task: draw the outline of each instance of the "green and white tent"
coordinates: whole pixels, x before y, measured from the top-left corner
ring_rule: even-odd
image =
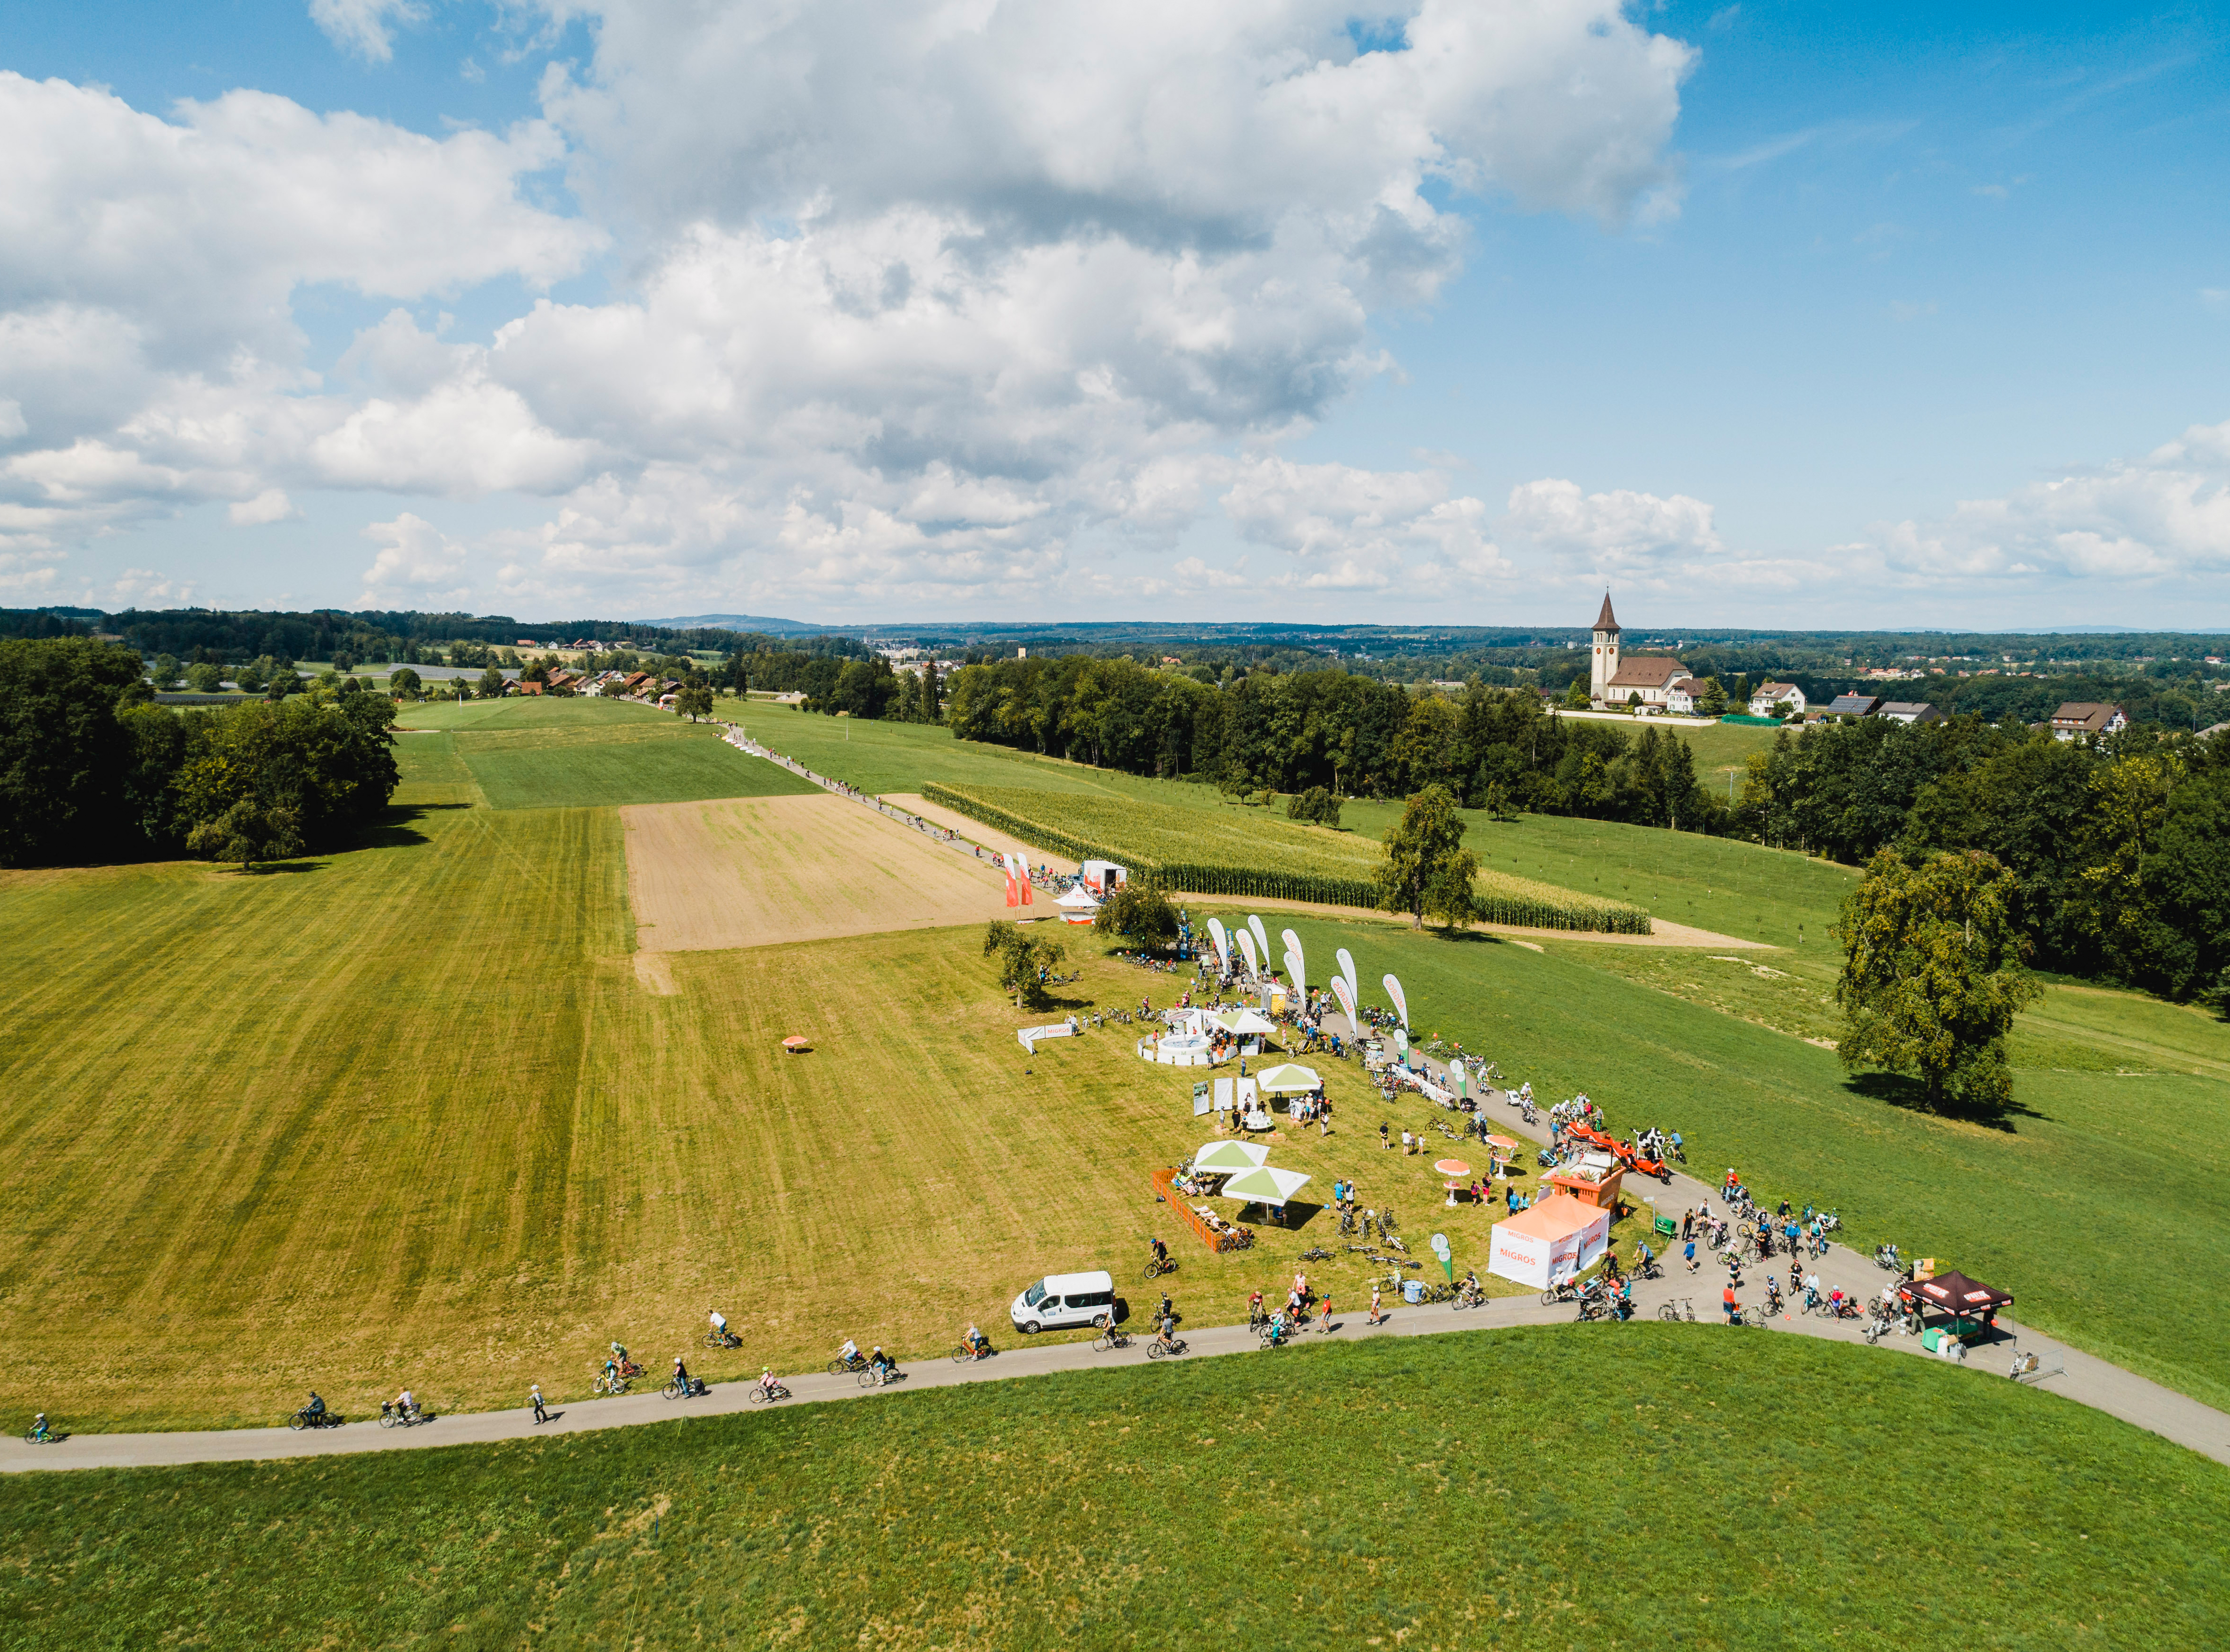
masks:
[[[1234,1140],[1223,1140],[1203,1145],[1193,1158],[1193,1169],[1197,1173],[1235,1173],[1259,1168],[1266,1161],[1270,1150],[1267,1145]]]
[[[1263,1094],[1296,1094],[1313,1092],[1321,1087],[1323,1081],[1313,1069],[1294,1063],[1286,1063],[1266,1069],[1257,1075],[1257,1087]]]
[[[1308,1174],[1265,1165],[1233,1176],[1224,1185],[1221,1197],[1267,1205],[1280,1206],[1312,1179]]]

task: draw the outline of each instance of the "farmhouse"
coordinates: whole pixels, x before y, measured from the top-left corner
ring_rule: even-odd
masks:
[[[1845,694],[1836,697],[1824,709],[1823,717],[1866,717],[1872,715],[1882,702],[1879,697],[1855,694]]]
[[[1696,681],[1682,662],[1671,656],[1644,656],[1621,661],[1619,640],[1621,629],[1614,616],[1609,596],[1607,591],[1593,629],[1590,680],[1591,700],[1598,707],[1620,707],[1639,702],[1641,707],[1673,710],[1672,696],[1676,689],[1682,692],[1688,708],[1692,708]]]
[[[1771,715],[1776,707],[1785,704],[1797,715],[1802,715],[1808,708],[1807,698],[1799,686],[1787,682],[1768,682],[1752,693],[1749,703],[1750,714],[1759,716]]]
[[[2114,733],[2126,727],[2129,720],[2124,710],[2117,706],[2091,702],[2064,702],[2051,720],[2049,725],[2055,739],[2069,741],[2081,735],[2103,735]]]

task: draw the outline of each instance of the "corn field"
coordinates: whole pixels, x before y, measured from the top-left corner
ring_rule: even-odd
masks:
[[[1173,891],[1369,907],[1379,904],[1372,875],[1381,855],[1376,842],[1250,814],[1161,804],[1144,798],[1000,788],[956,788],[928,784],[922,797],[1046,851],[1079,860],[1104,858],[1151,875]],[[1614,933],[1649,933],[1651,916],[1643,909],[1498,872],[1482,871],[1476,887],[1486,921],[1521,926]]]

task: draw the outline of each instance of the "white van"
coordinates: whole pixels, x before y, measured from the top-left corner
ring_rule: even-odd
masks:
[[[1108,1325],[1112,1313],[1115,1293],[1112,1274],[1105,1271],[1047,1276],[1027,1288],[1011,1304],[1010,1317],[1018,1332],[1033,1335],[1041,1331]]]

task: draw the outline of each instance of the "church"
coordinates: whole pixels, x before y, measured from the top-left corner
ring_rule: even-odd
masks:
[[[1648,655],[1621,659],[1620,629],[1607,590],[1594,627],[1590,679],[1591,703],[1600,708],[1616,708],[1635,704],[1682,714],[1692,713],[1699,685],[1677,657]]]

